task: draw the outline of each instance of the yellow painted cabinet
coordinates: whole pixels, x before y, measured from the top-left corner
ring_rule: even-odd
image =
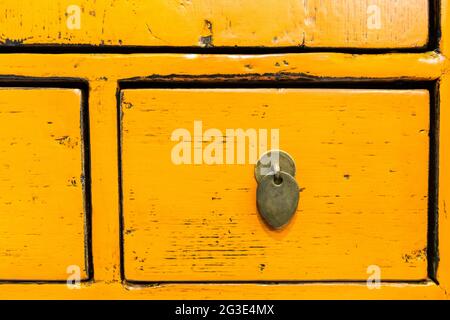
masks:
[[[77,89],[27,88],[12,88],[2,87],[0,91],[0,259],[0,280],[66,280],[69,274],[76,272],[82,280],[88,278],[87,259],[86,203],[84,193],[85,182],[84,167],[84,141],[82,133],[81,108],[81,91]]]
[[[449,47],[450,0],[96,0],[52,0],[30,1],[0,0],[0,298],[115,299],[410,299],[450,298],[450,204]],[[265,150],[280,149],[293,156],[300,200],[294,216],[283,229],[270,229],[257,209],[257,182],[254,175],[255,163]]]
[[[170,46],[187,47],[232,47],[237,46],[252,47],[361,48],[421,48],[427,45],[429,38],[430,4],[428,0],[282,0],[221,0],[217,1],[191,0],[168,1],[164,0],[101,0],[93,1],[51,0],[29,1],[5,0],[0,3],[0,12],[2,12],[0,41],[3,46],[49,45],[143,46],[166,47]]]
[[[430,115],[430,95],[428,90],[324,89],[129,89],[121,91],[121,152],[124,277],[130,281],[315,281],[346,280],[365,281],[369,269],[374,265],[382,269],[382,280],[427,280],[428,171]],[[294,218],[284,230],[276,231],[269,229],[259,216],[256,206],[256,183],[253,173],[257,153],[262,154],[264,141],[269,143],[275,134],[279,136],[279,148],[291,154],[297,166],[296,178],[301,189],[299,206]],[[231,136],[240,129],[246,134],[242,136]],[[245,139],[245,148],[239,146],[239,138]]]

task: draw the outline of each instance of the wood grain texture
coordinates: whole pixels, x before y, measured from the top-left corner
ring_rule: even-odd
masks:
[[[82,279],[86,278],[85,253],[85,216],[83,203],[82,141],[80,123],[81,92],[77,89],[40,89],[0,88],[0,262],[0,280],[65,280],[68,276],[66,269],[70,265],[76,265],[80,267]]]
[[[150,299],[177,300],[193,299],[198,300],[206,299],[213,300],[221,299],[226,300],[248,299],[273,300],[281,299],[292,300],[333,299],[337,300],[358,299],[375,299],[379,300],[402,299],[420,300],[425,299],[448,299],[447,293],[439,286],[431,282],[415,284],[382,283],[380,289],[374,290],[369,289],[366,284],[346,283],[306,283],[298,285],[288,284],[215,284],[211,283],[205,284],[187,284],[137,285],[124,284],[120,282],[108,282],[96,281],[92,283],[82,283],[80,290],[68,290],[66,285],[56,284],[35,285],[23,284],[1,284],[0,298],[5,299],[63,299],[133,299],[146,300]]]
[[[450,231],[448,210],[449,194],[448,146],[449,128],[447,124],[449,88],[449,64],[445,54],[432,52],[426,53],[363,54],[357,55],[327,52],[329,53],[255,55],[138,54],[134,55],[118,54],[89,55],[83,54],[8,54],[0,55],[0,74],[8,79],[12,75],[24,77],[62,77],[81,78],[89,80],[91,89],[89,95],[90,112],[93,218],[92,223],[92,240],[95,281],[82,283],[81,290],[69,290],[65,284],[44,284],[0,283],[0,298],[5,299],[115,299],[327,299],[448,299],[450,251],[448,247]],[[393,283],[382,283],[380,290],[371,290],[363,283],[347,282],[257,285],[253,284],[171,284],[142,286],[123,283],[118,272],[120,268],[119,251],[118,186],[116,93],[117,81],[132,77],[152,78],[157,75],[169,80],[173,77],[190,81],[194,76],[204,80],[231,81],[242,79],[279,80],[299,81],[305,78],[316,81],[327,79],[357,81],[363,79],[381,80],[405,79],[409,81],[440,81],[440,126],[439,215],[440,264],[438,270],[438,284],[433,282],[407,283],[400,281]],[[442,0],[443,9],[443,44],[448,38],[448,0]]]
[[[447,60],[443,55],[433,52],[415,54],[405,53],[379,54],[348,54],[327,52],[323,53],[248,55],[194,54],[75,54],[58,54],[54,55],[42,54],[0,54],[0,70],[3,75],[11,75],[27,77],[73,77],[87,79],[94,84],[100,83],[104,86],[125,79],[141,80],[189,81],[196,80],[207,81],[237,81],[241,80],[260,81],[308,81],[341,80],[357,81],[362,79],[369,80],[388,80],[433,81],[438,79],[446,69]],[[110,102],[103,102],[98,108],[109,106]],[[99,94],[105,94],[102,90]]]
[[[315,48],[319,47],[368,48],[412,48],[426,46],[428,39],[428,25],[429,17],[428,0],[342,0],[338,1],[326,0],[265,0],[261,1],[243,0],[169,0],[131,0],[106,0],[88,1],[52,0],[30,1],[4,0],[0,2],[1,26],[0,40],[3,45],[11,46],[33,44],[70,44],[146,46],[198,46],[202,47],[217,46],[253,46],[276,47],[295,46]],[[74,10],[72,5],[78,5]]]
[[[383,280],[426,280],[429,102],[429,93],[425,90],[241,89],[181,89],[177,90],[145,89],[139,90],[124,90],[122,99],[123,125],[122,156],[125,277],[129,280],[141,281],[222,280],[366,280],[368,265],[380,265]],[[174,165],[171,160],[171,149],[176,143],[170,140],[173,129],[184,128],[193,131],[193,120],[203,120],[203,129],[217,128],[224,132],[226,128],[280,129],[280,147],[292,155],[298,165],[297,179],[302,189],[297,214],[287,228],[280,232],[270,231],[258,216],[255,201],[256,183],[253,176],[253,165]]]

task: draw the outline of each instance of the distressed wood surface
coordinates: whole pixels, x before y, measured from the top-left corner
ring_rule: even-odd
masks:
[[[10,54],[0,55],[0,74],[4,76],[12,75],[29,77],[72,77],[88,79],[91,87],[89,95],[90,113],[93,216],[92,220],[93,228],[92,239],[95,281],[83,284],[80,290],[68,290],[65,283],[32,285],[28,284],[0,284],[0,298],[5,299],[40,299],[44,298],[79,299],[117,298],[124,299],[238,299],[406,299],[448,299],[450,252],[445,244],[449,242],[449,219],[448,214],[449,192],[448,148],[449,126],[445,124],[448,117],[449,80],[447,76],[440,76],[448,74],[448,61],[444,54],[436,53],[361,55],[330,53],[313,53],[309,54],[257,55],[238,55],[149,54],[129,55],[112,54],[96,55],[74,54],[55,55],[41,54]],[[247,284],[182,284],[141,286],[123,283],[118,272],[120,268],[119,251],[118,187],[117,140],[116,91],[117,81],[126,78],[163,75],[167,81],[175,73],[177,79],[192,80],[190,75],[208,79],[226,80],[246,78],[250,79],[299,81],[304,75],[313,81],[325,78],[354,80],[365,79],[406,79],[416,81],[440,80],[439,99],[441,103],[440,169],[439,220],[440,263],[438,270],[438,284],[432,282],[407,284],[401,281],[393,283],[381,283],[380,290],[369,290],[365,283],[355,284],[351,282],[338,283],[282,284],[263,285]],[[443,47],[447,47],[446,34],[449,13],[447,0],[443,0]]]
[[[428,0],[288,0],[284,1],[274,0],[253,1],[249,0],[220,0],[216,1],[194,0],[131,0],[106,0],[88,1],[52,0],[30,1],[4,0],[0,2],[0,42],[7,46],[34,44],[69,44],[147,46],[186,46],[215,47],[228,46],[263,46],[268,47],[303,46],[313,48],[324,47],[379,48],[408,48],[421,47],[427,44],[429,15]]]
[[[76,265],[80,267],[82,279],[86,278],[85,253],[85,217],[83,205],[82,166],[82,146],[80,122],[81,91],[74,89],[40,89],[0,88],[0,262],[0,280],[67,280],[67,266]]]
[[[125,279],[138,281],[225,280],[366,280],[368,265],[378,265],[383,280],[419,280],[427,278],[427,227],[429,92],[423,90],[243,89],[181,89],[175,90],[144,89],[140,90],[124,90],[122,94],[123,129],[122,151],[124,242]],[[170,140],[173,129],[184,128],[193,131],[193,120],[203,120],[203,129],[217,128],[224,132],[226,128],[280,129],[280,148],[290,153],[296,161],[298,172],[296,177],[302,189],[298,211],[286,229],[278,232],[269,230],[259,217],[256,208],[256,183],[253,176],[253,165],[175,165],[171,160],[171,151],[176,142]]]
[[[431,282],[415,284],[382,283],[380,288],[376,290],[369,290],[365,284],[347,283],[304,283],[299,285],[287,284],[216,284],[212,283],[204,284],[177,284],[147,285],[149,286],[124,284],[120,282],[107,282],[97,281],[93,283],[82,283],[80,290],[68,290],[65,284],[30,285],[26,284],[2,284],[0,292],[0,298],[5,299],[51,299],[56,298],[61,299],[133,299],[140,300],[157,299],[172,300],[176,299],[181,300],[192,299],[201,300],[205,299],[214,300],[258,299],[262,300],[279,299],[293,300],[330,299],[340,300],[357,299],[376,299],[380,300],[401,299],[448,299],[447,293],[439,286]]]

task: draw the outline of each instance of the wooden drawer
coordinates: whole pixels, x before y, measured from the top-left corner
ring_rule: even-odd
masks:
[[[0,280],[65,280],[68,276],[68,267],[75,268],[79,267],[81,279],[87,279],[86,246],[86,211],[84,198],[83,139],[81,128],[81,90],[75,89],[26,88],[0,88],[0,257]]]
[[[430,95],[428,90],[412,89],[155,89],[126,89],[121,92],[121,156],[124,277],[130,281],[299,281],[345,280],[366,281],[368,268],[373,265],[380,267],[382,280],[427,280],[428,173],[430,116]],[[256,207],[256,182],[253,175],[255,159],[246,154],[244,163],[239,163],[237,140],[229,141],[221,139],[231,129],[256,130],[256,140],[247,136],[248,149],[259,144],[264,135],[271,136],[278,128],[280,149],[290,152],[299,170],[296,177],[301,189],[299,207],[292,221],[281,231],[273,231],[261,220]],[[212,140],[218,142],[215,164],[205,160]],[[233,161],[226,161],[229,142],[235,152]],[[207,129],[215,129],[216,138],[208,138],[204,135]],[[183,152],[179,153],[180,140],[185,142]],[[174,162],[174,154],[183,156]]]
[[[250,47],[364,48],[415,48],[427,46],[429,35],[429,0],[344,0],[340,1],[304,0],[259,0],[221,0],[217,1],[189,0],[170,1],[162,0],[108,0],[88,1],[48,0],[21,2],[5,0],[0,3],[0,10],[3,14],[0,39],[2,46],[40,45],[93,45],[134,46],[233,47],[237,46]]]

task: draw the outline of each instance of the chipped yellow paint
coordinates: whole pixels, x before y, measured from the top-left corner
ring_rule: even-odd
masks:
[[[63,299],[165,299],[175,299],[179,300],[194,299],[228,299],[232,300],[239,299],[323,299],[431,299],[448,299],[446,293],[439,287],[431,282],[420,284],[383,284],[380,289],[369,290],[365,284],[347,283],[307,283],[295,285],[291,284],[194,284],[170,284],[146,286],[131,285],[98,281],[94,284],[82,284],[81,290],[68,290],[65,285],[46,284],[42,285],[24,285],[2,284],[0,295],[3,299],[52,299],[56,298]]]
[[[151,288],[128,285],[128,290],[120,284],[118,184],[117,149],[117,136],[116,91],[116,80],[150,75],[187,74],[207,76],[217,74],[242,76],[260,74],[264,80],[280,70],[279,64],[285,62],[293,71],[282,70],[282,78],[297,79],[305,74],[312,78],[328,77],[333,78],[360,77],[378,79],[397,78],[402,75],[412,80],[436,80],[445,72],[445,57],[435,54],[412,54],[366,55],[328,54],[248,56],[163,55],[56,55],[51,57],[51,64],[48,55],[32,55],[10,54],[0,56],[0,69],[3,74],[13,74],[17,76],[50,77],[75,77],[88,79],[91,83],[89,92],[92,171],[92,199],[93,203],[92,234],[93,259],[95,268],[94,282],[83,285],[81,290],[67,290],[66,286],[42,285],[37,289],[20,285],[1,285],[0,296],[5,298],[22,297],[98,298],[101,291],[101,297],[122,298],[173,298],[177,297],[208,298],[264,297],[291,298],[296,297],[315,298],[399,298],[403,297],[420,298],[433,298],[444,297],[445,293],[430,283],[422,285],[404,284],[398,285],[384,284],[380,290],[369,290],[363,285],[328,284],[312,285],[268,286],[247,285],[244,290],[239,285],[164,285]],[[445,225],[446,218],[440,210],[440,225]],[[441,251],[441,263],[448,260]],[[447,237],[445,228],[441,233],[441,237]]]
[[[427,247],[429,95],[427,90],[406,90],[258,89],[207,89],[159,90],[124,90],[122,105],[123,122],[122,159],[125,272],[125,279],[138,281],[299,280],[366,280],[368,265],[381,266],[383,280],[423,280],[427,278],[426,254],[417,254]],[[291,154],[299,171],[296,176],[301,188],[300,202],[296,215],[287,228],[280,231],[271,231],[260,218],[256,206],[256,182],[254,178],[254,162],[250,164],[249,146],[262,141],[247,137],[246,165],[236,164],[237,152],[236,141],[222,141],[222,163],[228,156],[229,144],[235,149],[232,164],[194,164],[194,136],[202,141],[193,127],[197,120],[202,120],[202,133],[211,128],[218,128],[224,135],[227,129],[251,129],[270,137],[270,129],[279,129],[281,149]],[[171,151],[179,141],[172,141],[171,134],[180,127],[191,132],[189,164],[174,164]],[[203,141],[203,155],[208,156],[207,146],[212,142]]]
[[[237,78],[254,77],[259,73],[263,80],[278,76],[282,79],[296,80],[306,76],[312,80],[325,77],[334,79],[349,78],[395,79],[403,76],[411,80],[437,80],[446,71],[446,60],[444,56],[433,53],[417,54],[355,55],[328,53],[311,54],[267,55],[262,56],[202,55],[152,54],[130,55],[90,55],[72,54],[51,56],[38,54],[0,54],[0,72],[7,75],[38,77],[60,77],[83,78],[90,82],[89,103],[91,150],[93,215],[92,220],[92,237],[94,280],[84,284],[80,290],[68,290],[65,285],[44,284],[38,287],[7,284],[0,285],[0,298],[42,298],[46,297],[69,298],[142,298],[160,299],[189,297],[194,298],[334,298],[444,298],[448,274],[445,270],[438,268],[439,287],[432,282],[420,284],[392,284],[386,283],[378,290],[370,290],[363,284],[311,284],[263,286],[259,285],[181,284],[163,285],[152,287],[121,284],[120,269],[119,217],[117,149],[117,109],[116,94],[117,80],[152,75],[196,75],[201,78],[215,75],[219,78],[233,76]],[[441,209],[439,215],[441,244],[448,238],[447,217]],[[440,256],[441,265],[448,263],[450,257],[445,249],[441,249]],[[445,172],[445,153],[441,153],[441,172]],[[442,90],[441,101],[445,101],[447,90]],[[445,181],[440,183],[440,188],[445,190]],[[445,78],[440,87],[445,88]],[[414,252],[404,252],[410,255]]]
[[[76,89],[34,89],[0,88],[0,268],[0,280],[67,280],[67,266],[75,265],[80,267],[82,279],[87,278],[85,255],[85,217],[83,196],[82,139],[80,125],[81,91]]]
[[[236,46],[281,47],[286,46],[364,48],[412,48],[426,46],[429,37],[428,32],[429,11],[428,0],[342,0],[338,1],[306,0],[259,0],[220,0],[216,1],[194,0],[169,1],[165,0],[101,0],[93,1],[51,0],[29,1],[5,0],[0,2],[1,22],[1,31],[0,40],[4,45],[69,44],[145,46],[192,46],[209,47]]]
[[[439,45],[441,50],[435,52],[403,54],[365,54],[321,53],[260,55],[120,54],[0,54],[0,73],[3,83],[13,76],[46,78],[65,77],[83,79],[89,82],[89,113],[92,180],[92,242],[94,277],[92,281],[84,282],[79,290],[69,290],[64,283],[28,284],[0,283],[0,299],[26,298],[97,299],[101,298],[140,299],[234,299],[238,298],[311,299],[403,299],[448,299],[450,287],[450,221],[448,216],[450,171],[449,164],[450,133],[448,124],[450,117],[448,109],[450,91],[448,74],[449,16],[448,0],[442,0],[442,37]],[[380,80],[405,79],[413,81],[440,81],[439,196],[439,265],[437,271],[438,284],[430,280],[414,283],[407,283],[404,276],[393,283],[383,282],[379,290],[371,290],[362,282],[322,282],[291,284],[242,284],[182,283],[151,285],[130,284],[120,278],[120,246],[118,152],[117,104],[116,97],[119,80],[150,77],[150,79],[188,81],[193,76],[204,82],[213,79],[218,81],[243,80],[299,80],[320,81],[324,78],[338,80]],[[37,36],[46,15],[54,15],[52,8],[54,1],[47,1],[48,10],[34,15],[35,24],[25,16],[26,25],[21,26],[16,13],[29,14],[29,6],[38,6],[37,2],[18,10],[23,2],[16,2],[2,13],[10,14],[11,20],[1,22],[3,39],[18,40],[25,38],[23,44],[33,43],[28,30],[34,28],[33,36]],[[82,29],[68,34],[61,27],[67,22],[63,20],[50,25],[40,43],[49,43],[57,38],[59,29],[68,42],[75,44],[90,38]],[[36,270],[41,272],[40,277],[63,279],[64,270],[53,270],[51,266],[44,272],[30,265],[21,270],[22,277],[36,277]],[[201,17],[201,23],[194,32],[195,36],[186,40],[187,45],[198,45],[198,36],[208,37],[210,29]],[[50,115],[49,103],[40,105],[40,95],[26,101],[45,113],[46,120]],[[406,250],[402,259],[410,261],[423,256],[418,245],[412,251]],[[110,41],[118,41],[122,27],[133,40],[133,25],[122,24]],[[212,24],[213,45],[220,46],[220,33],[214,20]],[[80,116],[67,114],[65,129],[75,134],[72,121]],[[65,261],[70,253],[63,255],[52,255],[52,260],[43,263],[69,263]],[[295,36],[283,38],[276,45],[295,45]],[[37,141],[40,136],[27,131],[20,134]],[[268,31],[261,31],[269,46],[273,35]],[[68,97],[58,99],[58,105],[64,106],[73,100]],[[414,21],[402,25],[413,27],[422,20],[415,16]],[[62,238],[61,243],[72,237],[82,238],[75,232]],[[99,29],[91,24],[92,37],[96,37]],[[43,240],[36,245],[61,245]],[[1,150],[10,151],[11,147],[0,142]],[[423,266],[408,278],[418,278]],[[18,134],[17,125],[7,124],[9,128]],[[398,195],[415,186],[395,190]],[[164,30],[153,27],[158,38]],[[411,225],[422,225],[422,221],[410,220]],[[390,39],[391,43],[401,45],[406,43]],[[81,155],[76,168],[81,173]],[[8,273],[2,272],[0,279],[8,278]],[[55,232],[69,227],[59,225]],[[46,229],[53,228],[53,224],[40,227]],[[30,120],[29,128],[38,125]],[[337,262],[342,263],[346,257],[339,257]],[[390,247],[386,247],[386,256],[390,255]],[[153,39],[152,44],[165,45]],[[23,98],[18,94],[16,100],[21,102]],[[244,45],[252,40],[240,40]],[[24,266],[22,262],[8,261]],[[15,196],[4,192],[2,196]],[[73,163],[66,170],[75,168]],[[26,216],[34,216],[30,210]],[[419,42],[424,42],[423,33]],[[299,214],[294,222],[299,223]],[[55,149],[63,145],[52,145]],[[7,241],[6,245],[17,245]],[[398,152],[405,152],[402,146]]]

